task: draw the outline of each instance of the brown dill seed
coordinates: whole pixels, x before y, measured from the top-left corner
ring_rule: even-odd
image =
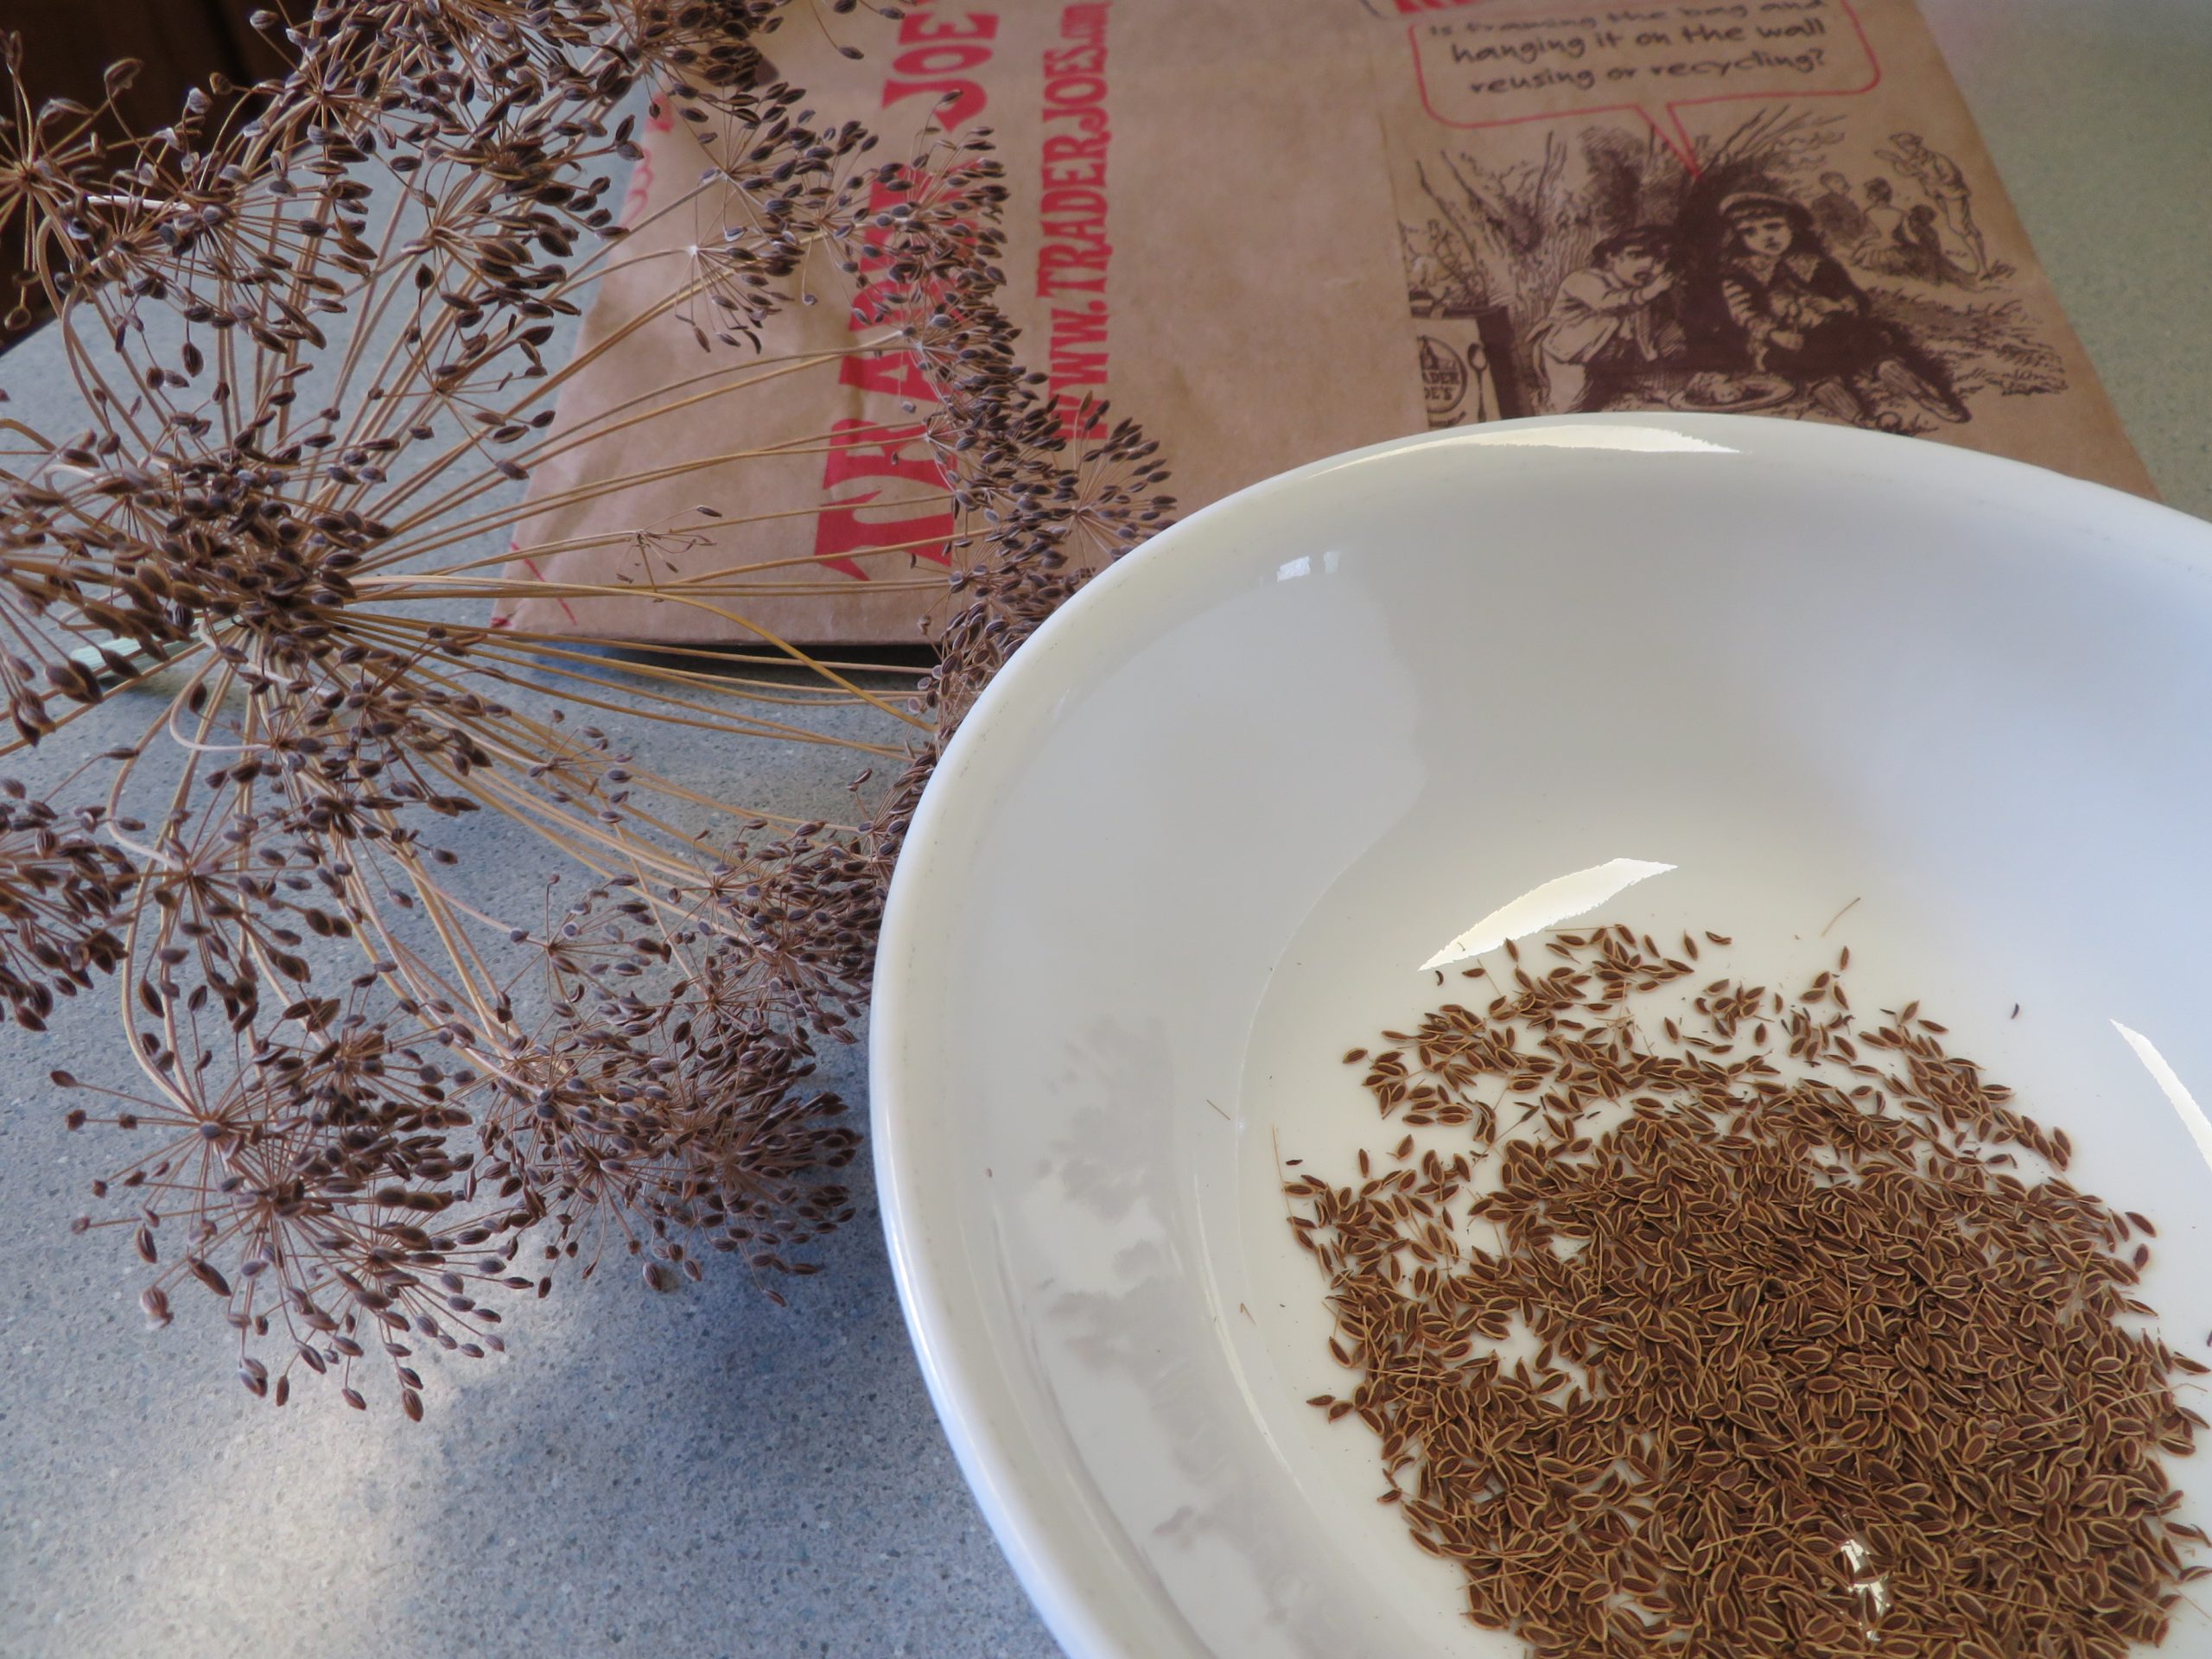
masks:
[[[2037,1126],[1910,1001],[1872,1026],[1853,1027],[1838,978],[1772,1017],[1789,1043],[1789,1071],[1755,1050],[1730,1061],[1728,1033],[1764,1012],[1770,993],[1725,977],[1709,984],[1693,1016],[1637,1021],[1632,1000],[1679,977],[1650,942],[1616,925],[1555,939],[1560,965],[1475,1010],[1448,1004],[1383,1040],[1363,1082],[1384,1115],[1419,1101],[1424,1119],[1466,1126],[1465,1152],[1426,1151],[1418,1166],[1344,1187],[1308,1173],[1285,1185],[1298,1238],[1326,1274],[1334,1357],[1359,1380],[1310,1402],[1333,1419],[1356,1414],[1380,1439],[1387,1489],[1419,1548],[1458,1565],[1474,1623],[1516,1635],[1542,1659],[1609,1656],[2096,1656],[2162,1640],[2182,1587],[2205,1575],[2163,1459],[2190,1452],[2202,1419],[2177,1399],[2177,1380],[2207,1370],[2120,1320],[2151,1311],[2132,1294],[2155,1227],[2066,1183],[2067,1135]],[[1511,1093],[1523,1107],[1502,1129],[1494,1106]]]

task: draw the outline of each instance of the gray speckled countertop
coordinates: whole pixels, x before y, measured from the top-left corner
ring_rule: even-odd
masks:
[[[101,1148],[64,1135],[44,1075],[56,1065],[99,1075],[112,1051],[112,1007],[104,997],[69,1007],[45,1039],[0,1034],[0,1656],[648,1654],[778,1659],[1052,1654],[960,1481],[908,1349],[871,1204],[780,1311],[728,1272],[677,1297],[643,1296],[627,1274],[564,1288],[516,1331],[511,1359],[442,1370],[429,1423],[416,1429],[389,1409],[361,1416],[312,1395],[276,1414],[230,1385],[214,1322],[187,1319],[160,1337],[143,1332],[128,1253],[65,1236]],[[2212,517],[2212,0],[1925,0],[1925,7],[2056,284],[2167,501]],[[758,798],[801,811],[841,793],[847,763],[797,750],[767,758]],[[0,361],[0,383],[33,410],[63,396],[51,342],[35,340]],[[832,1057],[830,1084],[863,1097],[856,1051]]]

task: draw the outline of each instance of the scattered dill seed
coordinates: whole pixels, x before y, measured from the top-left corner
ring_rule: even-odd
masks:
[[[1344,1187],[1307,1173],[1285,1184],[1296,1236],[1327,1277],[1332,1355],[1358,1384],[1310,1401],[1332,1421],[1356,1414],[1380,1440],[1387,1490],[1421,1549],[1458,1564],[1474,1623],[1516,1634],[1540,1659],[1859,1654],[1905,1659],[2057,1655],[2106,1659],[2163,1638],[2183,1587],[2211,1571],[2183,1554],[2207,1536],[2182,1522],[2162,1457],[2187,1454],[2205,1420],[2177,1399],[2177,1378],[2212,1370],[2117,1321],[2149,1310],[2131,1294],[2152,1250],[2120,1242],[2153,1226],[2028,1165],[2063,1172],[2071,1143],[2030,1120],[1911,1003],[1860,1029],[1832,974],[1771,1015],[1790,1069],[1757,1046],[1733,1055],[1731,1033],[1766,1009],[1769,990],[1720,978],[1695,1000],[1700,1014],[1648,1043],[1633,1003],[1693,971],[1619,926],[1557,938],[1567,958],[1475,1008],[1447,1003],[1373,1053],[1364,1083],[1382,1114],[1464,1127],[1465,1152],[1424,1151],[1418,1166]],[[1500,1131],[1497,1103],[1523,1096],[1520,1122]]]

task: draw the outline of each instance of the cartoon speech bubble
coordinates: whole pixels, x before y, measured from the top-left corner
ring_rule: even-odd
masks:
[[[1421,14],[1408,28],[1422,103],[1432,118],[1452,127],[1480,128],[1617,111],[1633,111],[1695,171],[1694,146],[1679,112],[1686,107],[1728,101],[1854,95],[1878,86],[1882,72],[1850,0],[1669,0],[1663,3],[1586,6],[1536,0],[1396,0],[1401,11]]]

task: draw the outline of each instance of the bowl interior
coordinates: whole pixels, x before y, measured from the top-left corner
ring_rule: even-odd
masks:
[[[1917,998],[2043,1122],[2072,1135],[2080,1185],[2158,1220],[2162,1238],[2144,1290],[2175,1347],[2201,1354],[2212,1324],[2212,1276],[2199,1270],[2212,1135],[2185,1090],[2212,1090],[2212,1023],[2203,1014],[2212,772],[2212,531],[2161,508],[2008,463],[1904,440],[1740,416],[1512,423],[1389,445],[1293,474],[1196,516],[1102,579],[1022,651],[976,710],[932,785],[900,868],[879,971],[874,1064],[878,1161],[901,1285],[931,1388],[991,1522],[1060,1639],[1077,1655],[1513,1653],[1465,1622],[1455,1573],[1414,1550],[1382,1490],[1372,1436],[1301,1403],[1349,1384],[1328,1355],[1321,1281],[1285,1227],[1279,1159],[1339,1175],[1385,1135],[1343,1052],[1454,995],[1420,966],[1476,920],[1553,877],[1625,858],[1671,865],[1592,912],[1669,938],[1688,928],[1733,935],[1730,967],[1758,980],[1801,984],[1848,943],[1860,1007]],[[2212,1625],[2184,1606],[2167,1651],[2212,1654]],[[2164,1085],[2114,1025],[2139,1033],[2171,1069]]]

